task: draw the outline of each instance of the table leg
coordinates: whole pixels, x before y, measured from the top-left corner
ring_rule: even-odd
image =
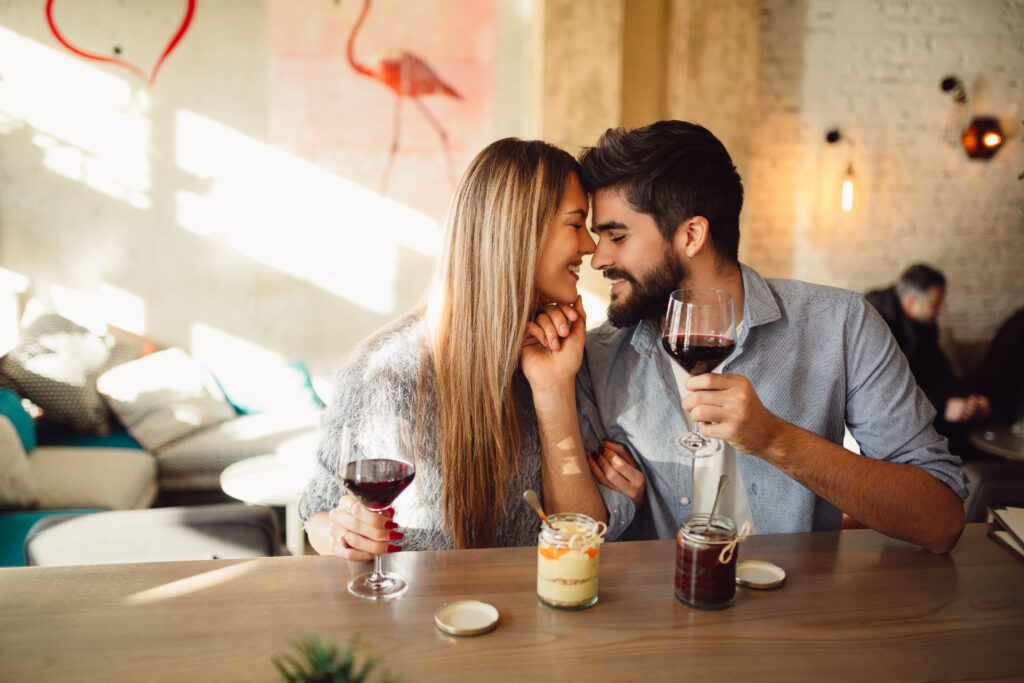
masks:
[[[290,503],[285,506],[285,525],[286,545],[292,555],[304,555],[306,546],[305,533],[298,509],[298,502]]]

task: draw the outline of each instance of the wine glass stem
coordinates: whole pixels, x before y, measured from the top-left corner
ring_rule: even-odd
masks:
[[[382,555],[374,555],[374,568],[369,580],[376,583],[384,579],[382,568]]]

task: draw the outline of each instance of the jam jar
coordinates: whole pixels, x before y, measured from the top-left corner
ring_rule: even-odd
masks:
[[[598,562],[602,540],[607,527],[603,522],[598,522],[586,515],[574,513],[555,513],[547,516],[551,526],[542,523],[538,538],[538,564],[537,587],[538,598],[547,605],[561,609],[574,610],[584,609],[596,603],[598,584]]]
[[[678,530],[677,537],[675,588],[676,598],[685,604],[700,609],[721,609],[730,606],[734,602],[736,591],[736,525],[731,519],[716,514],[710,521],[707,513],[695,513],[686,517]]]

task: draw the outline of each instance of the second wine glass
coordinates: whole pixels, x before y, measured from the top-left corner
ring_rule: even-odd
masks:
[[[346,489],[361,503],[373,512],[381,515],[413,480],[415,472],[412,428],[404,419],[390,418],[365,419],[343,425],[339,457],[339,475]],[[395,597],[405,591],[408,585],[405,579],[396,573],[387,573],[382,570],[382,557],[375,554],[373,571],[355,576],[348,584],[349,593],[367,599],[385,599]]]
[[[708,373],[731,354],[735,347],[735,326],[732,295],[724,290],[708,288],[687,288],[674,291],[670,296],[663,324],[662,344],[671,357],[691,376]],[[706,451],[713,442],[700,434],[700,423],[695,421],[693,431],[671,436],[668,442],[670,450],[679,455],[697,457],[700,452]]]

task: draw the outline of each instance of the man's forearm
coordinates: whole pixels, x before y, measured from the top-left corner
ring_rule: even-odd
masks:
[[[958,495],[923,469],[907,464],[885,462],[859,455],[805,430],[783,422],[776,437],[760,456],[856,520],[884,534],[920,545],[938,553],[947,552],[953,548],[963,530],[965,518],[963,505]]]

